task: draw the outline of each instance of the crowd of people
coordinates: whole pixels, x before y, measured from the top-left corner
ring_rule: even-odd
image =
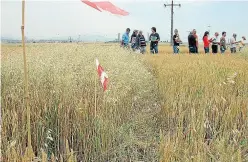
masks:
[[[202,38],[204,46],[203,47],[206,54],[211,52],[210,51],[210,47],[211,47],[211,51],[213,54],[217,54],[220,49],[220,53],[224,54],[228,48],[228,44],[229,45],[231,53],[236,53],[237,51],[237,47],[239,47],[238,51],[241,51],[245,45],[245,41],[246,39],[243,35],[242,40],[238,41],[237,40],[237,34],[234,33],[231,38],[229,43],[227,43],[226,38],[227,33],[222,31],[222,35],[219,40],[219,33],[215,32],[214,36],[211,38],[209,38],[210,33],[207,30],[204,34],[203,38]],[[125,33],[122,36],[121,46],[123,47],[130,48],[135,52],[144,54],[146,51],[146,40],[144,36],[142,31],[134,30],[131,36],[131,40],[130,38],[129,40],[130,28],[127,28]],[[189,53],[193,53],[195,54],[199,53],[199,39],[195,29],[193,29],[190,33],[188,37],[188,43]],[[151,33],[149,37],[150,47],[150,51],[153,55],[158,53],[158,44],[160,40],[160,36],[157,32],[155,27],[151,27]],[[180,38],[179,33],[177,29],[174,30],[173,41],[173,53],[177,55],[180,51],[180,44],[182,44],[182,42]]]
[[[214,37],[210,38],[209,39],[209,34],[210,34],[207,30],[204,34],[203,39],[202,37],[203,41],[204,47],[203,47],[206,54],[209,53],[210,53],[210,44],[211,46],[211,51],[213,54],[217,54],[220,49],[220,53],[224,54],[226,51],[228,47],[227,45],[229,45],[231,54],[232,53],[236,53],[237,51],[237,46],[239,46],[239,49],[238,49],[240,52],[245,45],[245,41],[246,39],[243,35],[242,40],[238,41],[237,40],[237,34],[234,33],[231,38],[229,43],[227,43],[226,36],[227,34],[224,30],[219,40],[219,33],[217,32],[215,32]],[[191,53],[198,53],[198,49],[199,45],[198,41],[198,37],[196,33],[196,32],[195,28],[189,35],[188,37],[189,51]]]
[[[129,43],[132,45],[130,45],[132,50],[138,53],[142,53],[143,55],[146,51],[146,40],[144,36],[142,31],[134,30],[131,36],[131,39],[129,39],[130,28],[127,28],[125,33],[122,36],[121,46],[124,47],[129,48]],[[150,45],[150,50],[152,54],[156,53],[157,55],[158,51],[158,44],[160,40],[160,37],[158,33],[157,32],[155,27],[152,27],[151,29],[151,33],[149,37]]]

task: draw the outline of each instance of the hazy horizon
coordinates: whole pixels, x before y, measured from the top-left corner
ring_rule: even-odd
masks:
[[[130,13],[131,14],[125,17],[116,16],[107,12],[100,12],[84,4],[79,0],[73,0],[71,1],[26,1],[25,30],[25,36],[30,39],[43,39],[65,37],[73,36],[73,37],[89,35],[95,35],[113,39],[116,38],[118,33],[123,33],[127,27],[134,29],[142,30],[146,37],[152,26],[158,27],[156,28],[161,37],[161,40],[170,40],[170,7],[164,8],[163,4],[172,2],[170,1],[140,1],[142,0],[131,1],[109,0],[114,4]],[[248,15],[248,1],[191,1],[186,0],[182,1],[176,1],[173,3],[181,3],[182,7],[175,7],[174,12],[174,28],[178,29],[182,40],[187,42],[188,30],[196,29],[200,38],[200,42],[203,34],[206,30],[210,30],[212,36],[217,30],[220,34],[223,30],[227,32],[227,38],[230,38],[233,33],[237,33],[239,40],[243,35],[247,37],[248,33],[247,28],[248,22],[243,21],[243,15]],[[12,0],[14,1],[1,1],[1,37],[11,37],[9,38],[21,39],[21,32],[20,28],[21,24],[21,1]],[[229,12],[232,10],[233,14]]]

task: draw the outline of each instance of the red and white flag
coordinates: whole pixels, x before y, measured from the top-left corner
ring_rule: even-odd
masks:
[[[101,67],[97,58],[96,60],[96,63],[98,75],[100,78],[101,83],[103,87],[104,91],[107,90],[108,77],[106,73],[105,74],[103,67],[102,69],[102,65]]]
[[[130,14],[126,11],[122,9],[121,9],[110,2],[108,1],[92,2],[88,0],[81,0],[82,2],[91,7],[101,12],[102,12],[102,10],[108,11],[109,12],[115,15],[124,16],[126,16]]]

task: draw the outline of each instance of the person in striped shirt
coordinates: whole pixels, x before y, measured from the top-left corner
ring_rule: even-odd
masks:
[[[136,42],[136,46],[140,51],[140,53],[144,54],[146,51],[146,41],[142,31],[139,31]]]

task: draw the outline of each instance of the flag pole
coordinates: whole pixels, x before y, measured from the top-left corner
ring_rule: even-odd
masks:
[[[25,19],[25,0],[22,0],[22,24],[21,28],[22,34],[22,41],[23,51],[24,69],[24,90],[25,95],[24,99],[26,107],[27,123],[28,142],[28,148],[27,153],[28,158],[32,158],[32,153],[31,138],[31,134],[30,117],[30,101],[28,89],[28,82],[27,65],[26,55],[25,46],[25,37],[24,33]]]
[[[95,74],[95,84],[94,82],[95,86],[94,84],[95,88],[94,97],[95,102],[94,115],[96,119],[97,113],[97,74]],[[97,57],[95,60],[97,68],[98,71],[98,67],[99,63]]]
[[[95,94],[94,92],[95,96],[94,94],[95,103],[95,107],[94,111],[95,119],[97,115],[97,77],[95,74]]]

